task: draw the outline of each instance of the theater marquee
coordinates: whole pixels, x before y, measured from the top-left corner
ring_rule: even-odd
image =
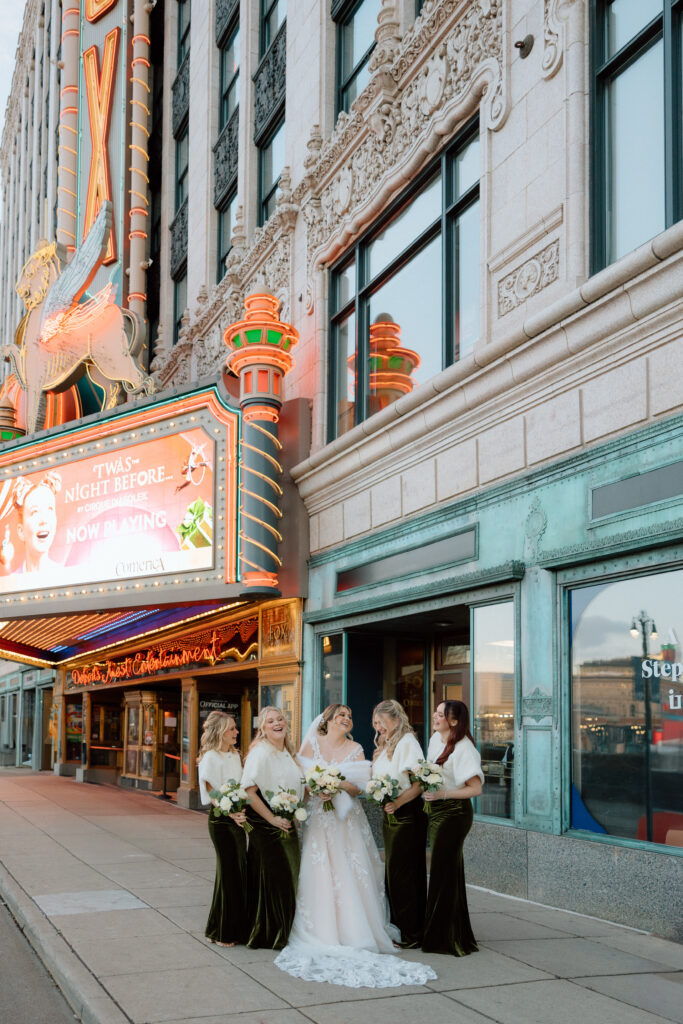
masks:
[[[47,600],[75,609],[81,598],[92,607],[92,596],[116,595],[117,604],[163,600],[184,600],[188,588],[192,600],[231,596],[225,585],[237,587],[237,448],[239,417],[215,387],[136,410],[121,409],[91,424],[0,453],[0,602],[5,616],[18,606],[23,614]]]

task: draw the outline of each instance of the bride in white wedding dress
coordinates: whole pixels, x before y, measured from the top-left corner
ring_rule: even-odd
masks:
[[[295,918],[288,943],[275,960],[276,966],[298,978],[355,987],[393,987],[403,985],[419,985],[436,977],[434,970],[423,964],[403,960],[394,954],[394,941],[400,938],[398,931],[390,924],[384,884],[384,868],[364,812],[355,798],[370,778],[371,764],[365,760],[362,747],[346,736],[353,729],[350,709],[343,705],[332,705],[311,724],[297,758],[304,772],[314,765],[339,767],[344,775],[343,791],[334,796],[332,812],[323,810],[324,797],[310,796],[308,806],[309,816],[304,826]]]

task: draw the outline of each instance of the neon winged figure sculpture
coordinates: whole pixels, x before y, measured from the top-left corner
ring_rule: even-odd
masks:
[[[29,433],[39,429],[44,420],[47,392],[61,392],[72,386],[85,372],[104,392],[103,410],[119,403],[122,388],[127,393],[154,392],[154,384],[135,358],[140,350],[142,337],[137,316],[115,304],[115,288],[110,282],[85,302],[79,302],[98,270],[106,253],[112,221],[112,203],[105,201],[88,234],[68,265],[62,269],[56,243],[41,245],[23,267],[16,289],[27,307],[21,343],[4,346],[2,350],[27,398],[26,426]]]

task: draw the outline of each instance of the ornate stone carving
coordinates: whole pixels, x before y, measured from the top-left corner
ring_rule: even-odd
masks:
[[[525,540],[524,549],[525,559],[528,564],[533,564],[537,560],[540,543],[547,527],[548,519],[545,510],[541,504],[538,495],[536,495],[528,513],[525,524]]]
[[[564,22],[568,16],[569,9],[576,0],[544,0],[544,48],[542,62],[542,73],[544,78],[548,79],[554,76],[561,66],[563,58],[565,30]]]
[[[284,105],[286,78],[286,21],[281,27],[253,77],[254,85],[254,142],[258,145],[271,127],[275,118]]]
[[[233,187],[236,181],[238,165],[239,113],[238,107],[221,132],[213,149],[214,155],[214,206],[219,207],[223,200]]]
[[[522,716],[531,718],[538,723],[545,717],[551,717],[553,713],[553,698],[551,694],[545,693],[537,686],[532,692],[522,698]]]
[[[177,213],[171,225],[171,241],[170,264],[171,276],[175,276],[187,259],[188,225],[188,200],[186,198]]]
[[[513,271],[502,278],[498,283],[498,316],[502,317],[516,308],[533,295],[539,292],[559,278],[559,257],[560,243],[558,237],[533,255]]]
[[[318,127],[314,126],[305,163],[308,172],[292,194],[301,207],[307,228],[308,279],[307,307],[312,294],[311,277],[317,268],[335,258],[377,215],[405,183],[408,169],[411,175],[429,159],[437,146],[480,105],[484,124],[492,130],[501,126],[507,113],[502,0],[473,0],[465,5],[460,0],[425,0],[423,10],[388,64],[388,55],[395,43],[390,2],[383,4],[384,23],[377,32],[387,31],[386,47],[381,54],[373,53],[373,76],[348,113],[341,112],[330,140],[321,146]]]
[[[215,33],[216,43],[219,47],[224,40],[224,37],[239,8],[239,0],[216,0],[216,18]]]
[[[188,52],[178,71],[172,87],[172,131],[175,136],[189,113],[189,91],[190,53]]]

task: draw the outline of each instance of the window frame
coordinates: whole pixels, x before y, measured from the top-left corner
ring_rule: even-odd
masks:
[[[259,44],[260,58],[266,55],[282,26],[278,26],[277,30],[271,35],[270,28],[270,17],[274,10],[281,4],[284,6],[284,11],[283,24],[287,17],[286,0],[261,0],[260,9]]]
[[[178,9],[177,32],[177,62],[176,67],[179,69],[189,53],[190,47],[191,7],[191,0],[177,0]],[[187,5],[187,23],[183,29],[183,19],[180,11],[185,9]]]
[[[239,107],[239,77],[240,67],[239,62],[236,70],[231,77],[226,83],[225,63],[229,45],[240,33],[239,9],[224,35],[222,44],[219,49],[219,133],[223,130]],[[229,98],[230,91],[235,83],[237,83],[237,98],[232,109],[226,112],[226,102]]]
[[[237,186],[230,190],[221,204],[217,209],[217,243],[216,247],[217,255],[217,283],[221,283],[220,282],[226,274],[225,261],[232,247],[231,240],[232,235],[227,241],[227,247],[223,244],[222,231],[222,216],[227,210],[237,199]]]
[[[173,279],[173,345],[175,346],[179,340],[182,318],[184,312],[187,307],[187,290],[186,292],[186,300],[182,309],[179,309],[179,287],[182,281],[185,281],[185,288],[187,289],[187,264],[185,263]]]
[[[281,172],[266,194],[264,177],[265,169],[265,153],[272,143],[279,130],[284,129],[286,139],[286,118],[284,113],[277,119],[265,138],[258,146],[258,226],[262,227],[272,214],[267,214],[267,204],[277,191],[279,184]]]
[[[558,623],[558,651],[561,706],[561,718],[568,723],[572,722],[573,700],[572,644],[571,630],[570,595],[572,590],[598,584],[612,584],[645,576],[680,570],[683,566],[683,545],[661,549],[654,558],[650,552],[621,555],[609,560],[560,570],[557,575],[556,615]],[[597,833],[571,828],[572,740],[571,728],[563,729],[561,759],[561,806],[560,835],[605,845],[649,851],[669,856],[683,857],[683,848],[615,835]]]
[[[348,112],[351,104],[346,104],[346,94],[349,87],[367,64],[377,44],[374,35],[370,45],[345,79],[342,79],[344,58],[344,28],[349,25],[364,0],[349,0],[335,13],[336,35],[336,57],[335,78],[336,82],[335,99],[335,114],[338,115],[342,111]]]
[[[175,138],[175,165],[174,194],[175,204],[174,215],[176,215],[187,198],[187,191],[186,187],[189,171],[189,125],[187,120],[186,120]],[[181,170],[180,165],[181,144],[187,140],[187,160]]]
[[[460,197],[455,198],[454,167],[457,154],[479,137],[479,119],[475,116],[392,202],[382,214],[331,267],[328,304],[329,344],[328,379],[327,444],[338,438],[337,425],[339,397],[336,392],[338,328],[351,314],[355,315],[357,379],[353,426],[357,426],[371,415],[368,410],[369,308],[370,296],[440,234],[442,261],[442,370],[460,359],[460,354],[456,350],[455,323],[458,307],[455,241],[455,226],[459,217],[480,199],[481,175]],[[410,204],[437,173],[438,168],[441,176],[441,213],[430,224],[370,280],[367,272],[367,246],[404,209]],[[342,305],[337,306],[337,282],[339,274],[351,261],[355,261],[355,293]]]
[[[606,57],[606,14],[612,0],[591,0],[590,15],[590,53],[591,73],[590,96],[590,136],[592,143],[590,150],[591,210],[590,271],[595,274],[618,259],[609,255],[609,240],[608,127],[606,113],[606,94],[610,83],[648,51],[659,39],[663,40],[664,55],[663,98],[664,122],[664,230],[683,218],[683,131],[681,124],[683,109],[681,82],[683,63],[683,0],[662,0],[662,12],[648,23],[611,57]]]

